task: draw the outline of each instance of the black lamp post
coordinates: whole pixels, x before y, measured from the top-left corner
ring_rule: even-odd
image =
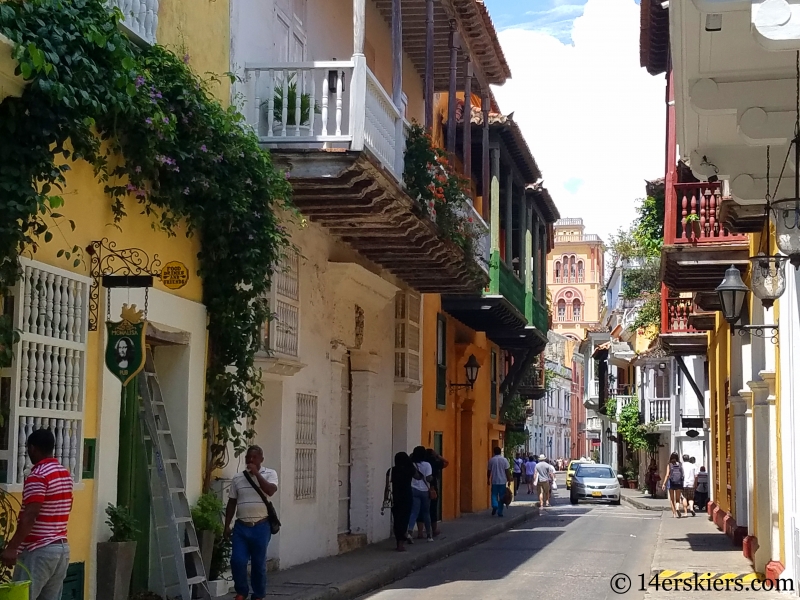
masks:
[[[462,388],[473,389],[479,372],[480,366],[474,354],[471,354],[468,359],[465,365],[465,371],[467,383],[459,384],[461,383],[449,383],[449,387],[451,391],[455,389]]]
[[[748,332],[752,333],[759,337],[764,337],[765,330],[770,330],[773,343],[777,342],[778,325],[735,325],[740,320],[749,288],[742,282],[740,271],[733,265],[726,271],[724,280],[716,289],[720,300],[723,316],[730,326],[732,335],[737,331],[743,336]]]

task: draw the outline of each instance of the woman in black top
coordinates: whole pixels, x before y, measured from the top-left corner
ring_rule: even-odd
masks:
[[[411,483],[415,468],[408,454],[404,452],[400,452],[395,455],[394,462],[395,466],[387,470],[384,502],[388,501],[391,488],[393,525],[398,551],[406,551],[405,542],[408,538],[408,523],[411,515],[412,503]]]

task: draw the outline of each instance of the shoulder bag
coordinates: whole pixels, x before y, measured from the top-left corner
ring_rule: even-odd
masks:
[[[425,483],[428,489],[429,500],[437,500],[438,496],[437,490],[430,484],[422,473],[417,463],[414,464],[416,471],[420,476],[418,479],[415,475],[416,480],[422,479]]]
[[[250,485],[255,489],[266,505],[268,513],[268,521],[272,535],[275,535],[279,533],[281,527],[281,523],[278,517],[276,510],[256,481],[254,481],[250,473],[245,470],[244,475]]]

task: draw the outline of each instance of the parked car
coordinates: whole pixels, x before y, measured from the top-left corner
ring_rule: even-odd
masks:
[[[568,491],[571,487],[571,481],[575,473],[576,468],[580,464],[589,464],[593,462],[587,459],[578,459],[574,460],[571,460],[567,468],[566,481],[566,487]]]
[[[613,504],[619,505],[621,501],[620,480],[621,478],[610,465],[579,463],[576,467],[570,490],[570,504],[578,504],[580,500],[603,501],[609,501]]]

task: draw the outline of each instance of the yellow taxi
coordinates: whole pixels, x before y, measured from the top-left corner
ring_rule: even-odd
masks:
[[[566,478],[566,487],[568,490],[571,489],[571,481],[574,475],[577,465],[581,463],[590,462],[585,460],[573,460],[568,463]]]

